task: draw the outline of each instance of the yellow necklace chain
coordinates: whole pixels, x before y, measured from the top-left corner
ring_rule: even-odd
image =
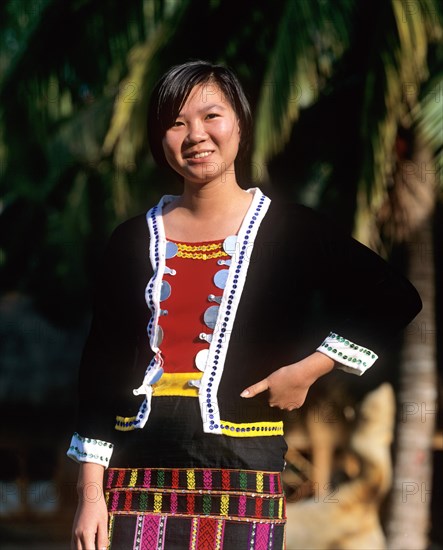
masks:
[[[211,243],[203,245],[189,245],[181,243],[176,243],[178,248],[177,257],[192,259],[206,260],[214,258],[227,257],[228,255],[222,248],[222,243]]]

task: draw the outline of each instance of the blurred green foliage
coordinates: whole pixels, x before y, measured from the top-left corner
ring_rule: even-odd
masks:
[[[146,106],[151,86],[169,66],[195,57],[228,64],[239,76],[250,98],[256,123],[255,145],[249,169],[242,179],[337,214],[350,227],[358,220],[365,222],[382,203],[389,187],[399,129],[405,126],[425,136],[435,156],[435,164],[441,175],[443,74],[442,5],[438,0],[401,1],[307,0],[236,2],[217,0],[70,0],[7,0],[0,5],[0,269],[3,292],[16,290],[32,295],[43,312],[58,323],[71,324],[83,317],[90,304],[89,292],[102,246],[113,227],[120,221],[149,207],[162,193],[180,191],[180,184],[154,166],[146,145]],[[428,87],[436,90],[434,102]]]

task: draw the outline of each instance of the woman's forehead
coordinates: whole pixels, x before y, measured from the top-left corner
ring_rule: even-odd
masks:
[[[222,109],[232,109],[232,105],[216,82],[209,82],[194,86],[190,92],[188,97],[180,110],[180,113],[186,110],[190,105],[197,106],[201,110],[208,109],[216,106]]]

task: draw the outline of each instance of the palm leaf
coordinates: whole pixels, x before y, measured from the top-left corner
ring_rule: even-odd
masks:
[[[28,2],[24,3],[20,1],[14,0],[2,5],[2,12],[0,16],[6,26],[1,29],[2,43],[0,81],[0,90],[6,86],[8,82],[13,81],[17,67],[28,51],[34,40],[34,36],[38,33],[43,21],[57,0],[42,0],[39,2]],[[22,23],[26,20],[26,24]]]
[[[332,72],[334,63],[340,58],[349,46],[350,38],[350,22],[355,3],[350,0],[339,0],[332,2],[301,0],[296,2],[289,0],[286,4],[285,11],[282,16],[274,48],[269,57],[269,62],[263,82],[257,110],[255,131],[254,164],[264,167],[267,161],[287,144],[293,124],[298,117],[299,109],[312,104]]]
[[[441,103],[443,91],[443,67],[439,72],[429,81],[422,91],[420,103],[417,105],[412,114],[418,136],[430,149],[433,153],[433,165],[426,167],[422,167],[425,171],[433,174],[440,191],[443,190],[443,112]]]
[[[187,7],[187,0],[181,4],[175,3],[178,8],[171,15],[160,22],[153,35],[149,37],[145,43],[134,46],[129,53],[128,58],[129,69],[127,77],[123,79],[119,87],[121,92],[117,95],[114,105],[114,110],[110,125],[103,144],[103,152],[106,156],[113,152],[116,166],[130,171],[135,165],[136,158],[146,141],[146,121],[149,92],[159,76],[158,62],[159,50],[167,44],[172,37],[177,26]]]
[[[93,246],[99,248],[111,224],[115,226],[115,217],[128,213],[128,182],[118,174],[114,177],[113,166],[103,161],[101,148],[111,116],[114,97],[119,92],[118,84],[126,70],[126,54],[135,43],[142,42],[153,30],[171,2],[167,0],[155,2],[142,0],[120,3],[109,0],[83,0],[72,2],[61,0],[44,0],[33,2],[10,0],[1,6],[0,35],[1,54],[0,61],[0,174],[3,198],[0,220],[8,228],[11,218],[19,227],[13,232],[5,231],[1,242],[2,274],[7,273],[7,284],[14,288],[39,288],[35,293],[48,296],[49,285],[41,285],[40,279],[46,267],[53,275],[51,292],[63,283],[62,269],[72,272],[91,262]],[[25,240],[22,236],[32,232],[32,257],[28,252]],[[83,288],[87,281],[75,276],[77,289]],[[70,252],[69,243],[76,243],[75,254]]]
[[[110,97],[118,93],[118,83],[126,69],[125,62],[128,49],[136,42],[142,40],[152,31],[149,18],[142,18],[142,1],[123,4],[117,7],[112,1],[85,0],[81,2],[65,2],[61,0],[45,0],[30,22],[20,41],[19,47],[14,55],[9,57],[0,84],[0,95],[5,113],[25,109],[34,133],[43,139],[50,135],[58,123],[76,114],[78,110],[88,106],[103,95]],[[77,28],[82,28],[83,40],[74,47],[72,45],[78,38]],[[17,11],[16,17],[21,17]]]
[[[380,3],[379,8],[378,28],[374,38],[372,57],[367,71],[361,133],[364,149],[364,153],[361,175],[358,187],[355,233],[358,239],[374,247],[379,246],[379,235],[374,223],[378,212],[386,199],[390,182],[395,168],[394,148],[399,124],[410,126],[409,110],[417,104],[421,85],[428,76],[427,57],[429,44],[435,39],[441,20],[441,8],[438,0],[421,0],[411,5],[395,0],[390,3]]]

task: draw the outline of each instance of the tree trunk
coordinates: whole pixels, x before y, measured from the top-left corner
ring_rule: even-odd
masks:
[[[436,412],[436,355],[434,297],[434,271],[433,242],[430,216],[415,233],[408,244],[409,262],[409,278],[416,287],[423,301],[423,310],[405,331],[404,345],[402,350],[399,386],[396,450],[396,459],[394,473],[394,481],[390,503],[390,515],[387,525],[388,549],[393,550],[425,550],[428,546],[428,535],[430,527],[430,514],[432,471],[432,441],[434,432]]]

